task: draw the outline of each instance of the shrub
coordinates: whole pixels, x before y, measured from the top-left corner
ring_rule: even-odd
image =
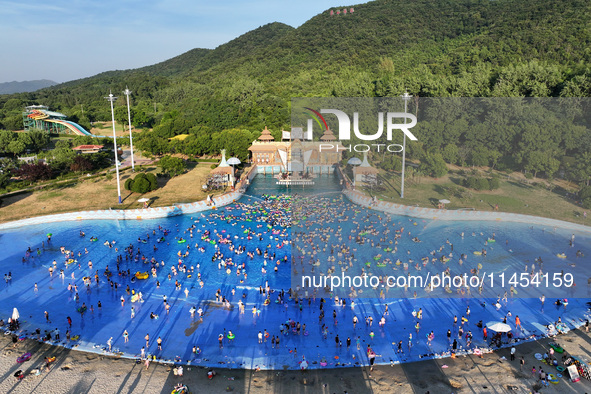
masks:
[[[489,189],[489,182],[487,178],[481,177],[482,178],[477,178],[477,185],[476,189],[479,190],[485,190]]]
[[[587,209],[591,209],[591,197],[590,197],[583,199],[582,204],[583,208]]]
[[[142,194],[157,189],[157,184],[156,175],[149,173],[138,173],[134,179],[130,178],[126,180],[124,185],[125,189],[138,193]]]
[[[498,178],[496,177],[492,177],[494,178],[489,179],[489,189],[492,190],[498,189],[500,186],[500,182]]]
[[[533,179],[534,177],[532,173],[530,172],[529,172],[525,174],[525,178],[528,179]]]
[[[150,183],[145,177],[139,177],[139,175],[143,175],[144,174],[139,174],[134,180],[133,184],[131,186],[131,190],[134,192],[142,194],[150,191]]]
[[[213,164],[209,167],[212,169],[218,168],[217,167],[218,165],[217,164]]]
[[[498,178],[493,178],[489,179],[482,177],[468,177],[463,180],[462,185],[469,188],[477,190],[492,190],[496,189],[500,187],[499,180]]]
[[[581,200],[584,200],[591,197],[591,186],[583,186],[579,192],[579,196]]]
[[[157,184],[157,180],[156,175],[155,175],[152,173],[147,173],[146,175],[146,179],[149,181],[150,185],[150,190],[154,190],[157,189],[158,185]]]

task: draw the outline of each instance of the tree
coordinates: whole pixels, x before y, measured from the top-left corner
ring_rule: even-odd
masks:
[[[175,157],[169,155],[165,155],[165,156],[161,158],[158,164],[161,166],[163,173],[169,174],[171,176],[176,176],[184,173],[185,169],[185,163],[183,159]]]
[[[2,124],[6,129],[15,131],[16,130],[22,130],[23,128],[23,122],[22,115],[18,114],[19,115],[8,116],[2,120]]]
[[[52,164],[55,164],[59,166],[68,168],[74,159],[78,155],[71,148],[71,143],[69,140],[65,140],[59,139],[55,145],[55,149],[48,152],[48,157],[50,157]]]
[[[77,155],[73,160],[72,164],[70,165],[70,169],[71,171],[80,172],[85,172],[92,171],[93,169],[93,165],[91,161],[89,159],[82,155]]]
[[[114,109],[114,114],[116,122],[127,126],[129,121],[128,120],[128,115],[127,106],[119,106]],[[133,121],[134,113],[134,109],[130,108],[131,118]]]
[[[9,173],[0,173],[0,189],[3,189],[9,184],[10,180],[11,177]]]
[[[560,162],[547,152],[535,151],[529,152],[526,156],[526,160],[524,168],[528,171],[532,171],[535,178],[538,172],[545,172],[548,177],[552,177],[555,172],[559,169]]]
[[[26,148],[26,144],[20,139],[17,139],[12,141],[8,144],[7,151],[17,156],[25,152]]]
[[[15,171],[15,174],[29,181],[34,182],[38,180],[46,180],[51,178],[52,172],[51,168],[47,164],[41,163],[34,164],[23,164],[19,169]]]
[[[49,134],[43,131],[37,130],[32,130],[26,133],[20,133],[19,135],[28,135],[28,144],[27,148],[32,150],[35,152],[39,152],[49,144],[50,140]]]
[[[582,200],[584,200],[588,198],[591,198],[591,186],[585,186],[581,188],[578,194],[579,198]]]
[[[450,144],[446,145],[442,152],[442,156],[444,160],[448,163],[452,164],[456,164],[458,161],[459,153],[457,145],[453,144]]]
[[[436,153],[434,154],[427,154],[420,164],[419,169],[424,173],[436,178],[439,178],[447,174],[448,170],[445,162],[441,154]]]
[[[17,139],[17,135],[13,132],[8,130],[0,130],[0,150],[3,151],[8,152],[8,146],[12,141]]]

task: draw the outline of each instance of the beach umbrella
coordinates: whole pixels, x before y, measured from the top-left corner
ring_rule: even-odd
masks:
[[[486,324],[486,327],[490,330],[500,333],[505,333],[511,331],[511,327],[507,324],[501,322],[497,322],[491,321]]]
[[[440,199],[439,202],[443,204],[449,204],[450,202],[450,200],[444,199]]]
[[[233,166],[233,165],[237,165],[241,164],[241,162],[238,158],[234,157],[233,157],[227,160],[228,165],[229,164]]]
[[[149,198],[141,198],[136,201],[141,202],[143,203],[144,202],[147,202],[151,199]]]
[[[241,164],[241,162],[238,158],[234,157],[231,157],[231,158],[227,160],[227,163],[231,165],[232,165],[233,171],[232,177],[234,177],[234,166],[237,165]]]
[[[18,320],[20,317],[19,313],[16,307],[14,309],[13,307],[12,320]]]

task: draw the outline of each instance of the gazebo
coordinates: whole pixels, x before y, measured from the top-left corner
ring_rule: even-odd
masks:
[[[362,162],[359,166],[354,168],[353,170],[356,184],[359,185],[363,184],[368,185],[375,185],[377,182],[377,176],[378,170],[369,164],[367,156],[367,152],[364,152],[364,157]]]
[[[222,158],[220,163],[217,168],[213,169],[211,172],[213,178],[218,178],[219,183],[224,184],[228,186],[232,186],[234,174],[233,167],[229,164],[228,164],[225,156],[226,150],[221,150]]]

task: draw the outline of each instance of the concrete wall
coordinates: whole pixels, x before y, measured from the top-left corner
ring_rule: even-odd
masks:
[[[349,189],[343,191],[346,197],[353,203],[388,213],[426,219],[434,220],[438,219],[445,220],[490,221],[509,222],[523,223],[535,225],[545,226],[550,228],[555,227],[566,228],[576,231],[591,233],[591,227],[564,221],[534,216],[504,212],[484,211],[462,210],[453,210],[437,209],[408,206],[381,201],[374,203],[371,198],[359,192]]]
[[[174,206],[142,209],[122,210],[107,210],[87,211],[67,213],[35,217],[0,224],[0,230],[13,228],[30,225],[66,221],[89,220],[108,220],[112,219],[123,220],[131,220],[152,219],[161,218],[193,213],[207,210],[213,208],[207,205],[205,201],[195,202],[196,203],[178,204]],[[241,197],[243,193],[237,192],[231,192],[213,198],[216,208],[230,204]]]

